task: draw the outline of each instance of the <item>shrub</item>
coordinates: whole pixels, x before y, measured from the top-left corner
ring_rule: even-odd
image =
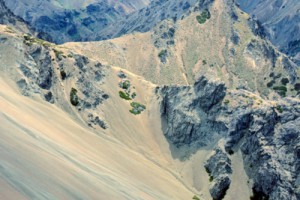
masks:
[[[195,195],[194,195],[192,199],[195,200],[200,200],[200,198]]]
[[[285,97],[286,96],[287,88],[288,87],[281,85],[283,86],[274,86],[273,88],[280,96]]]
[[[300,91],[300,83],[296,83],[294,86],[294,88],[296,91]]]
[[[210,19],[211,15],[209,11],[210,10],[205,9],[207,10],[204,10],[201,14],[201,15],[196,16],[196,18],[198,22],[198,23],[203,24],[207,21],[206,20]]]
[[[166,56],[167,52],[167,50],[161,50],[159,54],[158,53],[158,57],[162,58],[162,57]]]
[[[132,102],[130,105],[133,107],[131,108],[133,109],[129,110],[132,114],[137,115],[137,114],[141,114],[141,112],[143,112],[146,108],[146,106],[141,104],[137,102]]]
[[[289,83],[289,79],[287,78],[283,78],[282,77],[281,82],[283,85],[287,85]]]
[[[276,108],[276,110],[280,113],[284,112],[283,111],[283,109],[279,104]]]
[[[60,73],[62,80],[66,80],[65,79],[67,75],[65,71],[63,70],[61,70]]]
[[[72,105],[77,106],[79,103],[79,99],[77,94],[77,90],[74,88],[72,88],[70,94],[70,101]]]
[[[224,102],[225,105],[228,105],[230,102],[227,98]]]
[[[127,100],[131,100],[130,95],[122,91],[119,91],[119,96],[123,99]]]
[[[125,80],[125,81],[120,82],[120,86],[121,88],[126,90],[130,88],[131,84],[129,80]]]
[[[202,60],[202,64],[205,65],[207,64],[206,60]]]

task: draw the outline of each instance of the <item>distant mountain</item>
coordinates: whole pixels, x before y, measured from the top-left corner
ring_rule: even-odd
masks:
[[[0,0],[0,24],[4,24],[7,25],[12,26],[24,32],[30,32],[30,30],[28,26],[25,21],[21,19],[21,18],[14,15],[9,8],[7,8],[4,2],[4,0]]]
[[[80,0],[75,2],[66,0],[60,1],[52,0],[48,1],[40,0],[26,0],[22,1],[16,0],[4,0],[8,8],[11,9],[14,14],[22,18],[32,26],[36,28],[37,31],[46,33],[51,36],[51,40],[57,43],[63,43],[69,41],[84,41],[94,37],[92,36],[105,27],[130,13],[140,9],[148,4],[150,0],[136,0],[118,1],[118,2],[111,0],[94,0],[86,1]]]
[[[250,14],[255,18],[260,21],[263,27],[265,28],[267,36],[281,51],[292,57],[300,64],[300,0],[250,0],[237,0],[238,3],[241,9]]]

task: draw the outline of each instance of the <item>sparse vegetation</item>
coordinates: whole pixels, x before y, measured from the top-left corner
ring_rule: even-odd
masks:
[[[129,94],[122,91],[119,91],[119,95],[122,99],[129,100],[133,100],[131,99]]]
[[[25,34],[24,36],[23,34],[24,41],[22,42],[28,46],[32,46],[34,43],[37,44],[44,45],[42,46],[49,48],[47,47],[51,47],[52,44],[46,41],[33,37],[27,34]]]
[[[61,58],[61,56],[65,57],[63,54],[63,52],[56,49],[53,49],[54,52],[56,57],[59,58]]]
[[[74,88],[72,88],[70,94],[70,101],[72,105],[77,106],[79,103],[79,98],[77,94],[77,90]]]
[[[201,15],[196,16],[196,18],[199,24],[203,24],[207,21],[206,20],[210,19],[211,15],[209,11],[210,10],[205,9],[207,10],[204,10],[201,14]]]

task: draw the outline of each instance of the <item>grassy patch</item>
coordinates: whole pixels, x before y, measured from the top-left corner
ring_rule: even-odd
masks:
[[[122,91],[119,91],[119,96],[123,99],[127,100],[131,100],[130,95]]]

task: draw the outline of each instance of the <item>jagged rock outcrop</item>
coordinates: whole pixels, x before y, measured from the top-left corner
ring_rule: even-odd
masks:
[[[210,177],[210,181],[212,182],[210,189],[210,193],[214,200],[219,200],[223,199],[226,194],[226,191],[229,189],[231,181],[229,176],[233,173],[232,172],[231,161],[228,156],[222,149],[218,148],[216,148],[213,153],[208,160],[207,160],[205,164],[205,168]]]
[[[214,181],[211,187],[210,192],[214,199],[222,199],[223,192],[227,190],[230,184],[230,175],[231,173],[230,160],[226,154],[232,154],[237,151],[241,151],[243,157],[245,170],[248,176],[253,182],[253,196],[257,198],[266,198],[272,200],[295,200],[300,198],[299,172],[300,154],[299,155],[300,133],[300,100],[291,98],[282,99],[277,101],[265,100],[250,92],[244,90],[226,91],[223,83],[209,80],[203,77],[192,87],[166,87],[158,88],[157,92],[161,97],[161,116],[165,125],[164,132],[169,141],[179,147],[182,146],[190,147],[197,143],[198,148],[211,146],[215,146],[222,137],[226,142],[222,148],[226,149],[227,153],[223,152],[219,149],[215,150],[215,154],[209,158],[205,165]],[[222,167],[217,163],[225,163]]]
[[[215,117],[219,111],[221,102],[224,97],[226,92],[226,88],[224,84],[220,84],[217,82],[208,81],[205,77],[201,77],[193,86],[171,87],[166,86],[156,91],[162,95],[161,112],[162,118],[165,122],[164,133],[169,140],[177,146],[181,146],[186,144],[190,144],[196,142],[199,146],[204,146],[213,141],[213,138],[218,136],[218,134],[226,130],[223,124],[219,123]]]

